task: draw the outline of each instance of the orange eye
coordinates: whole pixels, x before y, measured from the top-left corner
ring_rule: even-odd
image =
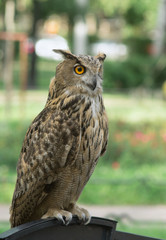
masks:
[[[74,70],[76,74],[80,75],[84,73],[85,73],[85,67],[81,65],[78,65],[74,67]]]

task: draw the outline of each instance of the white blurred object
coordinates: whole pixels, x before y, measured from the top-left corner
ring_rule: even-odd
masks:
[[[82,54],[86,54],[87,52],[87,35],[88,29],[87,31],[87,26],[82,17],[80,16],[78,17],[77,17],[75,21],[74,32],[74,53],[77,55]]]
[[[35,45],[35,51],[37,55],[38,56],[44,58],[57,60],[61,60],[63,58],[60,55],[53,52],[53,49],[58,49],[69,50],[68,44],[66,40],[62,37],[57,35],[56,36],[48,38],[44,38],[37,41]]]
[[[85,8],[87,6],[88,2],[88,0],[76,0],[77,5],[81,8]]]
[[[127,47],[126,45],[113,42],[98,42],[100,43],[95,43],[91,45],[91,49],[92,55],[96,55],[101,52],[105,53],[107,56],[107,58],[115,60],[125,58],[127,55],[128,54]]]
[[[155,33],[154,46],[154,54],[158,56],[159,55],[161,55],[164,51],[165,46],[166,30],[166,0],[160,0],[159,8],[158,11],[157,24]]]

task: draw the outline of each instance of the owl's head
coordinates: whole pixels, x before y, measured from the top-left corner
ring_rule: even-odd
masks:
[[[74,88],[76,90],[81,93],[86,93],[91,94],[98,93],[103,90],[102,89],[103,64],[104,59],[107,58],[105,54],[101,53],[94,57],[86,55],[81,55],[77,56],[68,51],[62,50],[53,50],[53,51],[62,55],[64,59],[64,61],[59,64],[56,69],[56,76],[55,81],[56,89],[60,88],[68,90],[70,87],[70,89]]]

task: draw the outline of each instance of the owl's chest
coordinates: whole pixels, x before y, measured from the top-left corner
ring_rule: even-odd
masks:
[[[103,128],[103,123],[104,119],[102,117],[101,107],[94,102],[92,102],[89,108],[86,112],[83,113],[83,115],[81,125],[81,150],[85,159],[90,162],[93,161],[95,161],[100,155],[103,143],[103,133],[104,135]]]

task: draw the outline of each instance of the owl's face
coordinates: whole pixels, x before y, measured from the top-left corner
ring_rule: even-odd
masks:
[[[96,93],[102,90],[102,84],[103,66],[103,62],[106,56],[105,54],[100,54],[94,57],[89,56],[85,55],[79,55],[78,57],[74,55],[69,52],[61,50],[54,50],[57,52],[62,54],[65,58],[65,60],[57,66],[56,73],[56,84],[61,87],[67,89],[73,87],[78,90],[82,93]]]

